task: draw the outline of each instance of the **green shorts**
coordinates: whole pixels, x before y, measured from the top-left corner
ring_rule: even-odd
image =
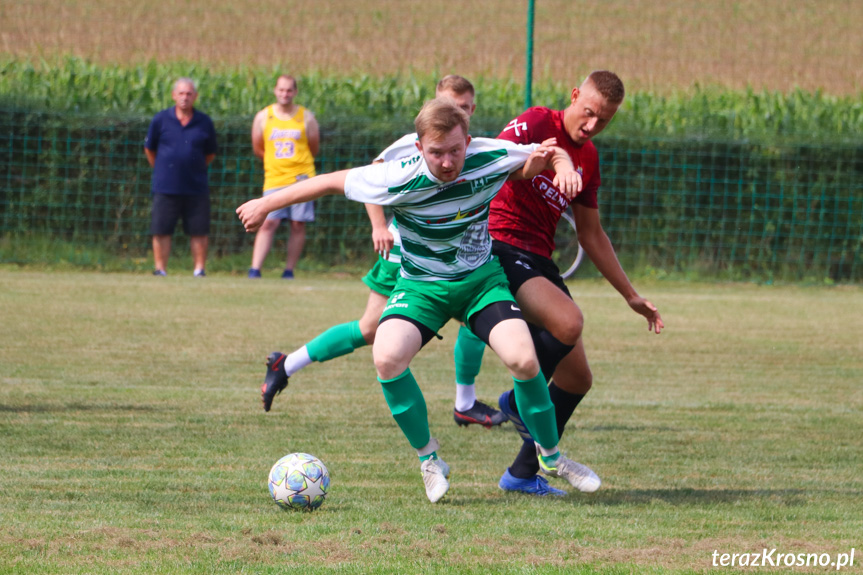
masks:
[[[371,270],[361,280],[373,291],[388,297],[394,288],[400,275],[400,264],[385,260],[379,256],[378,260]]]
[[[407,317],[416,321],[437,333],[449,319],[454,318],[467,324],[471,316],[493,303],[502,301],[515,303],[505,274],[497,259],[493,258],[461,280],[439,281],[422,281],[399,277],[383,312],[381,318],[394,315]]]

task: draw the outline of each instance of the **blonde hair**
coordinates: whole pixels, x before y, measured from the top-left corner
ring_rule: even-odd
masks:
[[[440,80],[436,87],[436,93],[439,94],[442,92],[447,91],[460,95],[467,93],[475,96],[475,92],[474,87],[470,81],[463,77],[458,75],[447,75]]]
[[[470,116],[463,110],[450,98],[436,98],[426,102],[415,119],[415,127],[417,134],[421,140],[426,133],[438,137],[448,134],[455,128],[461,126],[466,137],[469,130]]]

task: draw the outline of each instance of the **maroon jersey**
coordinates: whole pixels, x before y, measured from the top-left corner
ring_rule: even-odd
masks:
[[[545,170],[531,180],[508,181],[490,204],[489,232],[493,238],[524,250],[549,258],[555,248],[554,237],[557,225],[562,213],[570,203],[553,184],[554,170]],[[563,148],[570,156],[576,168],[582,176],[584,186],[574,202],[588,208],[598,209],[597,194],[600,183],[598,153],[593,143],[589,141],[580,146],[575,145],[564,128],[564,112],[541,107],[532,107],[510,122],[497,138],[519,143],[539,143],[551,137],[557,138],[557,146]]]

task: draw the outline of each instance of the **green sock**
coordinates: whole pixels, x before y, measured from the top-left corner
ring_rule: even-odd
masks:
[[[386,401],[394,418],[413,448],[418,450],[428,445],[431,438],[428,422],[427,408],[421,391],[409,368],[399,376],[390,380],[377,379],[381,384]]]
[[[351,322],[337,325],[324,332],[306,344],[307,350],[311,359],[316,362],[324,362],[352,352],[356,349],[367,345],[360,330],[358,321]]]
[[[438,459],[436,452],[436,451],[427,455],[421,456],[418,457],[421,462],[430,459]]]
[[[545,378],[540,371],[534,378],[527,380],[521,380],[513,378],[515,384],[514,388],[516,403],[521,418],[535,440],[542,446],[549,449],[557,446],[559,438],[556,426],[555,409],[551,401]]]
[[[561,454],[559,451],[554,454],[549,456],[545,456],[540,454],[540,456],[544,464],[549,467],[555,467],[558,460]]]
[[[455,365],[456,383],[466,385],[474,384],[476,377],[479,373],[486,344],[465,326],[461,326],[459,330],[457,340],[454,349],[454,359]]]

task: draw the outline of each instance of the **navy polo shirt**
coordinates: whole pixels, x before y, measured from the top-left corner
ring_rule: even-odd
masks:
[[[191,121],[184,127],[176,117],[175,107],[171,107],[156,114],[151,122],[144,146],[156,154],[151,193],[182,195],[209,194],[206,156],[217,153],[217,145],[215,129],[211,117],[195,109]]]

